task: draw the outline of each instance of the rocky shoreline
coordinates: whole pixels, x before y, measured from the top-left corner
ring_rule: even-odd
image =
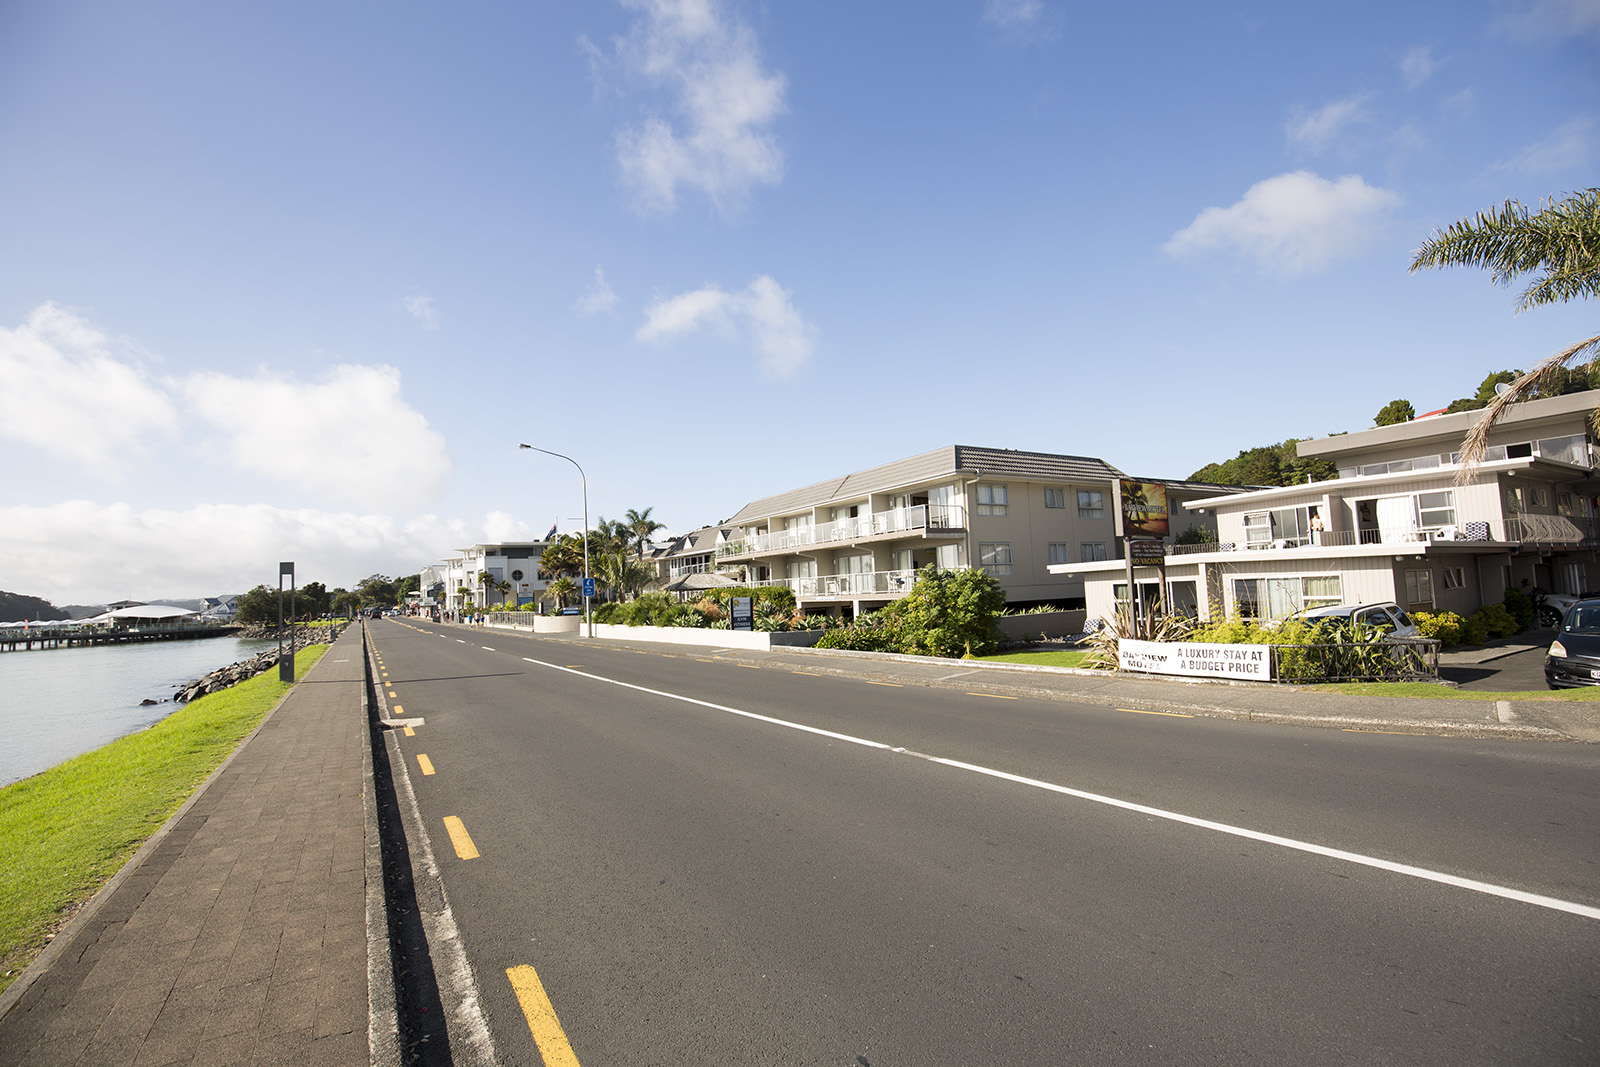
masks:
[[[251,658],[219,669],[180,687],[172,698],[175,703],[187,703],[201,696],[227,688],[272,669],[278,664],[278,649],[268,649]],[[278,636],[278,627],[250,627],[237,636],[270,639]],[[295,628],[302,648],[306,641],[308,627],[302,625]],[[347,623],[336,624],[336,636]],[[316,629],[326,631],[325,625]]]

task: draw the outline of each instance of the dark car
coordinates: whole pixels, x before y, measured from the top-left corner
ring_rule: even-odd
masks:
[[[1545,661],[1544,671],[1547,683],[1551,689],[1571,687],[1600,685],[1600,598],[1579,600],[1568,608]]]

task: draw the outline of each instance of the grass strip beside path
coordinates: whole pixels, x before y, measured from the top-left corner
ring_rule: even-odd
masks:
[[[1071,649],[1018,652],[981,657],[987,662],[1006,662],[1024,664],[1072,668],[1079,668],[1088,653],[1081,650]]]
[[[152,726],[0,790],[0,991],[8,987],[48,941],[49,933],[88,901],[204,782],[291,688],[271,670],[235,686],[194,700]],[[316,645],[296,651],[296,674],[302,678],[328,647]]]

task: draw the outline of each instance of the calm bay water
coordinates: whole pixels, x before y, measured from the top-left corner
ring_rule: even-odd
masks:
[[[161,641],[140,644],[0,653],[0,785],[8,784],[155,723],[181,707],[170,700],[177,688],[212,671],[277,646],[277,641],[222,637],[197,640]],[[152,706],[139,705],[146,698],[163,702]]]

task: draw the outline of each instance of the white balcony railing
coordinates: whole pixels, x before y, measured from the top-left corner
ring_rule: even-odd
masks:
[[[950,505],[919,505],[873,513],[865,516],[732,540],[716,548],[718,558],[759,555],[783,552],[798,548],[842,541],[857,541],[896,533],[932,530],[960,530],[965,528],[965,513],[962,507]]]
[[[1168,546],[1168,554],[1175,555],[1252,550],[1340,547],[1363,545],[1468,542],[1523,543],[1558,545],[1595,544],[1598,532],[1591,520],[1557,515],[1525,514],[1504,520],[1473,521],[1438,527],[1323,531],[1312,535],[1251,541]]]
[[[757,583],[761,585],[783,585],[793,590],[798,598],[876,596],[899,596],[909,592],[917,579],[917,571],[908,569],[880,571],[771,580]]]

